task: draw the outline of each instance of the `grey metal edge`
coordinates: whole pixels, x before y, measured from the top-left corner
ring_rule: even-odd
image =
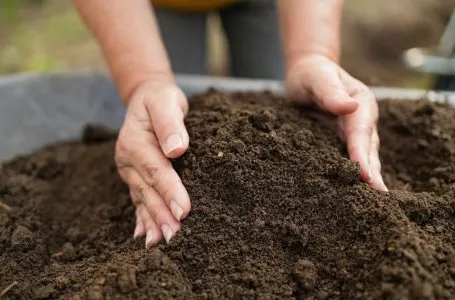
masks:
[[[122,124],[124,113],[124,108],[119,99],[115,86],[107,74],[98,72],[86,71],[77,71],[43,74],[22,74],[0,77],[0,161],[8,159],[16,155],[25,154],[45,145],[58,141],[72,139],[79,137],[81,129],[86,123],[98,123],[117,130]],[[187,96],[203,93],[210,88],[226,91],[262,91],[267,90],[273,93],[280,94],[284,92],[283,85],[279,81],[238,79],[188,75],[177,75],[177,82]],[[455,106],[455,93],[446,93],[430,91],[393,88],[371,87],[378,99],[390,98],[399,99],[418,99],[427,98],[433,101],[448,101]]]

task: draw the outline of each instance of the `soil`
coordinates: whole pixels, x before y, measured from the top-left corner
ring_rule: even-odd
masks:
[[[176,238],[169,243],[146,251],[143,240],[133,240],[134,214],[127,188],[119,178],[113,161],[115,134],[96,127],[88,127],[82,140],[52,145],[28,156],[18,157],[5,163],[0,172],[0,226],[0,291],[11,284],[17,283],[5,293],[5,299],[282,299],[452,299],[455,294],[455,110],[446,105],[427,102],[385,101],[380,103],[381,155],[385,180],[391,192],[377,192],[359,180],[359,165],[348,160],[343,142],[309,110],[298,108],[270,94],[226,94],[213,91],[193,99],[186,122],[191,140],[189,152],[173,162],[190,194],[194,208]]]

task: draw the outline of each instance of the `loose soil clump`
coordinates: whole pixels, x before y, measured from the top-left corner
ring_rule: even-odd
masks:
[[[93,127],[87,129],[81,141],[67,142],[45,148],[34,154],[16,158],[5,163],[0,173],[0,291],[16,282],[5,294],[6,299],[263,299],[451,299],[455,293],[455,109],[425,101],[385,101],[380,103],[381,118],[379,124],[382,146],[381,155],[385,180],[391,189],[390,193],[376,191],[360,181],[358,164],[348,160],[345,146],[330,128],[321,123],[311,110],[296,107],[268,93],[250,93],[228,94],[213,91],[193,99],[186,123],[191,140],[188,152],[173,163],[192,199],[193,209],[179,234],[170,242],[146,251],[143,240],[133,240],[134,212],[127,189],[117,174],[113,158],[116,135]]]

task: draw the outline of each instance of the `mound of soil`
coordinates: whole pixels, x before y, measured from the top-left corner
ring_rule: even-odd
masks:
[[[193,99],[186,123],[192,141],[188,153],[173,162],[192,198],[193,209],[179,234],[169,243],[146,251],[143,240],[133,240],[134,212],[127,189],[118,176],[113,162],[115,135],[93,128],[86,130],[82,140],[50,146],[34,154],[6,162],[0,172],[0,267],[0,290],[14,284],[6,293],[5,299],[170,299],[356,299],[450,299],[455,293],[455,110],[445,105],[426,102],[385,101],[380,104],[383,173],[391,192],[377,192],[359,181],[359,166],[348,160],[343,144],[330,129],[316,120],[313,112],[295,107],[269,94],[228,94],[211,92]]]

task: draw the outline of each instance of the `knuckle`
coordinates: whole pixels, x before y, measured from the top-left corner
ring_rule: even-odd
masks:
[[[147,162],[143,162],[140,167],[142,167],[141,168],[145,174],[148,182],[153,186],[156,186],[157,182],[158,184],[159,176],[159,168]]]
[[[123,162],[128,155],[126,154],[129,152],[128,147],[129,144],[126,137],[127,135],[124,129],[122,129],[119,134],[118,138],[115,144],[115,154],[114,158],[117,163],[122,162]]]
[[[133,205],[137,207],[141,204],[142,204],[142,200],[141,202],[138,197],[134,196],[131,196],[133,197],[129,197],[131,198],[131,203],[132,201]]]
[[[123,181],[127,183],[129,179],[128,172],[128,164],[126,160],[123,155],[116,151],[114,157],[114,161],[116,165],[117,169],[117,173],[119,174]]]
[[[148,162],[142,162],[140,166],[140,167],[144,173],[148,183],[152,186],[155,187],[157,186],[160,180],[160,176],[161,170],[160,172],[160,167],[154,165]]]
[[[144,202],[147,197],[148,187],[144,184],[138,184],[132,187],[136,198],[138,202]]]
[[[153,165],[149,163],[144,163],[140,166],[145,174],[146,180],[149,185],[155,188],[160,195],[165,199],[166,199],[168,195],[173,189],[176,185],[180,183],[180,179],[173,169],[169,166],[159,166]]]
[[[128,168],[130,165],[125,157],[125,156],[119,154],[115,154],[114,158],[115,166],[116,164],[118,174],[120,175],[122,179],[126,182],[128,181]]]
[[[115,145],[115,152],[114,159],[117,165],[121,165],[123,161],[123,157],[122,153],[124,152],[124,148],[120,140],[118,140]]]
[[[130,198],[132,203],[134,204],[138,203],[138,201],[135,193],[130,189],[129,194]],[[137,207],[135,212],[136,214],[136,216],[139,212],[138,208]]]

